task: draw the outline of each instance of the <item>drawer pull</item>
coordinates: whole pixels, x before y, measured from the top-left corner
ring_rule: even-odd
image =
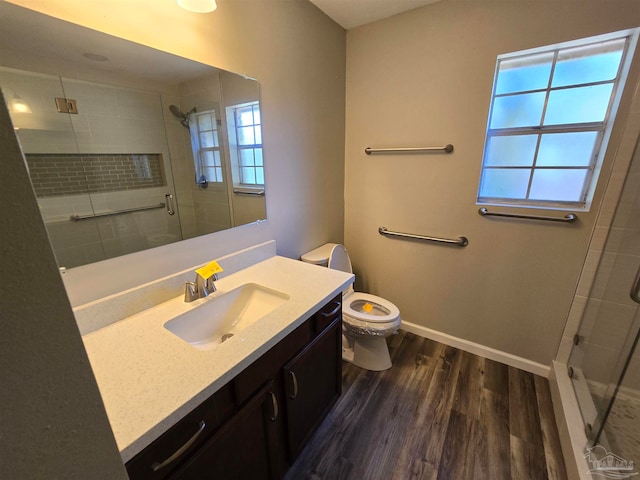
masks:
[[[334,302],[336,303],[336,307],[330,313],[326,313],[322,312],[320,313],[325,317],[330,317],[334,315],[338,312],[341,307],[341,302]]]
[[[165,467],[173,462],[181,456],[187,451],[203,432],[206,426],[206,425],[203,419],[199,425],[198,431],[183,445],[177,450],[169,457],[161,463],[155,462],[151,467],[154,472],[155,472]]]
[[[291,399],[296,399],[298,392],[298,384],[296,376],[294,372],[290,370],[289,369],[289,373],[292,380],[293,388],[293,392],[290,396]]]
[[[277,421],[277,420],[279,416],[279,411],[277,398],[274,392],[270,391],[269,393],[271,397],[272,403],[272,409],[273,413],[271,419],[273,422]]]

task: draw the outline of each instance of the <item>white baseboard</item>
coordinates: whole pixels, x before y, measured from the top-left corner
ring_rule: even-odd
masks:
[[[508,365],[538,375],[548,378],[551,367],[505,352],[495,349],[463,339],[403,320],[400,328],[406,331],[422,337],[437,341],[446,345]]]

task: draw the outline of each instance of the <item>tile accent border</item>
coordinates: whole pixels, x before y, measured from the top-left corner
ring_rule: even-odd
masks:
[[[111,192],[165,186],[166,182],[161,154],[25,154],[32,183],[36,194],[37,198],[104,192]]]

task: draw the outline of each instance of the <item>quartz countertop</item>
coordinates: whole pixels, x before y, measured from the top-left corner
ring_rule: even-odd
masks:
[[[327,302],[353,282],[353,275],[278,256],[274,256],[216,281],[218,291],[208,298],[185,304],[182,295],[83,336],[85,346],[123,462],[127,462],[297,327]],[[215,297],[246,283],[256,283],[289,294],[289,300],[261,319],[212,350],[204,351],[195,348],[164,328],[166,321],[205,302],[215,301]]]

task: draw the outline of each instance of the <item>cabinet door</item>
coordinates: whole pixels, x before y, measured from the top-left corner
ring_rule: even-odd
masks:
[[[286,410],[289,445],[289,458],[292,463],[317,427],[341,394],[341,321],[339,317],[284,368],[286,396]]]
[[[171,479],[176,480],[202,480],[206,479],[219,480],[270,480],[274,478],[272,459],[274,448],[270,443],[276,437],[275,428],[278,412],[277,398],[270,383],[263,388],[233,417],[199,449]]]
[[[182,464],[194,452],[229,418],[237,411],[234,400],[232,385],[227,384],[200,405],[132,459],[126,465],[127,472],[131,480],[161,480],[166,478]]]

